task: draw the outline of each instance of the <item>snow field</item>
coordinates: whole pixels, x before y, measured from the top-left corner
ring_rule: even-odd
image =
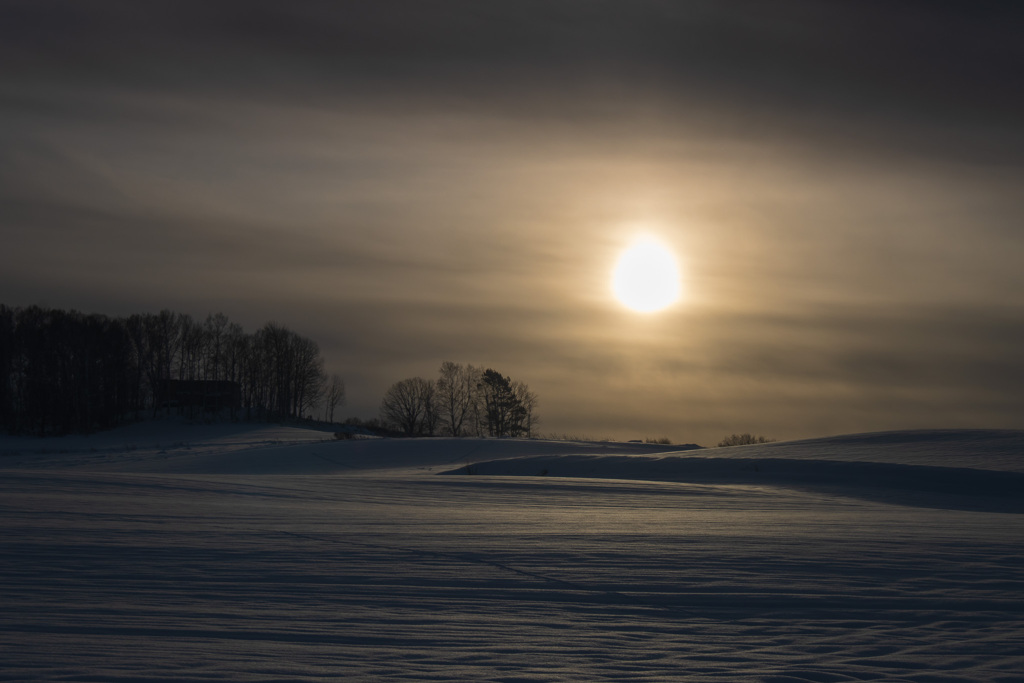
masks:
[[[1024,664],[1024,519],[1018,512],[987,512],[981,489],[916,491],[876,483],[865,496],[863,481],[795,481],[791,473],[751,481],[750,460],[797,462],[810,447],[772,444],[771,458],[738,448],[660,455],[645,445],[453,440],[278,443],[255,430],[232,438],[189,436],[190,450],[77,451],[8,455],[0,463],[0,680],[165,681],[461,680],[466,681],[1021,681]],[[975,434],[969,442],[950,437],[931,441],[945,487],[951,470],[1014,472],[964,466],[1007,459],[1009,436]],[[714,481],[684,481],[697,454],[715,463]],[[898,463],[899,443],[880,446],[880,464],[922,467],[915,454]],[[484,471],[517,466],[534,476],[486,476]],[[843,443],[820,446],[834,462],[840,459]],[[995,496],[1013,509],[1013,484]],[[668,482],[624,475],[659,471]],[[810,471],[822,461],[804,457]]]

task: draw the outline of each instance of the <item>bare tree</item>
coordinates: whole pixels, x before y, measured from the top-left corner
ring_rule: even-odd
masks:
[[[483,368],[468,364],[467,369],[467,380],[470,384],[469,395],[469,421],[468,432],[477,437],[486,436],[486,408],[485,393],[483,389]]]
[[[413,377],[395,383],[387,390],[382,401],[380,411],[382,420],[386,423],[393,426],[408,436],[414,436],[422,432],[425,409],[424,394],[428,392],[428,381],[419,377]]]
[[[222,313],[208,315],[204,324],[205,348],[202,378],[206,380],[220,380],[224,369],[229,323],[227,316]]]
[[[319,402],[325,382],[322,359],[317,343],[291,331],[287,327],[271,322],[256,332],[252,340],[251,353],[246,374],[250,387],[245,391],[247,406],[255,407],[264,418],[278,419],[288,417],[302,418]]]
[[[476,386],[480,380],[480,371],[471,365],[465,366],[446,360],[441,366],[436,388],[441,422],[446,433],[457,437],[473,430],[473,411],[476,398]]]
[[[155,376],[155,360],[146,326],[147,317],[139,314],[134,314],[126,319],[125,324],[132,343],[135,365],[134,369],[136,374],[134,386],[136,419],[141,416],[141,411],[144,407],[144,381]],[[156,387],[150,386],[149,391],[155,397],[158,392]]]
[[[291,375],[293,382],[292,394],[293,405],[291,414],[300,419],[319,402],[326,383],[326,378],[323,371],[323,362],[318,345],[312,340],[291,332],[291,353],[293,368]]]
[[[534,413],[539,399],[535,393],[530,391],[526,383],[519,381],[513,381],[512,386],[513,392],[518,403],[517,412],[519,418],[517,428],[521,435],[531,438],[533,434],[534,427],[540,422],[540,418]]]
[[[334,412],[337,406],[344,404],[346,397],[346,388],[343,379],[337,374],[332,374],[326,389],[324,396],[324,400],[326,413],[325,417],[327,422],[333,423],[334,419]]]
[[[246,386],[244,381],[246,357],[251,353],[251,347],[249,337],[245,334],[241,326],[236,323],[229,323],[225,331],[223,344],[224,348],[223,363],[224,379],[239,386],[239,396],[240,402],[243,395],[242,388]],[[234,420],[237,416],[237,407],[235,402],[231,402],[229,410],[230,419]]]
[[[437,432],[438,425],[440,421],[441,413],[439,409],[438,398],[435,380],[423,380],[420,391],[421,400],[423,407],[423,416],[421,422],[420,433],[429,436],[434,436]]]
[[[152,403],[153,417],[156,417],[158,408],[165,402],[168,382],[172,377],[172,368],[177,352],[181,331],[179,316],[170,310],[164,309],[158,314],[145,316],[145,325],[149,352],[152,356],[152,363],[148,366],[150,387],[152,392]]]

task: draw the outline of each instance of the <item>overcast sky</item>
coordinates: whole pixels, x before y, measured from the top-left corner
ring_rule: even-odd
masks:
[[[202,317],[220,310],[250,331],[273,319],[319,342],[328,366],[348,383],[346,414],[373,417],[386,386],[410,375],[433,377],[444,359],[490,366],[536,390],[544,430],[623,438],[660,436],[712,445],[728,433],[749,431],[785,439],[845,432],[924,427],[1024,427],[1024,5],[1012,2],[642,1],[258,1],[0,0],[0,304],[44,305],[115,315],[170,309]],[[665,313],[642,315],[624,309],[610,294],[610,274],[618,253],[641,232],[672,246],[683,270],[684,299]]]

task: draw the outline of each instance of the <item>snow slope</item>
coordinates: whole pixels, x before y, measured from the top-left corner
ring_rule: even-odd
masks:
[[[759,446],[675,452],[664,446],[501,440],[324,441],[324,433],[273,427],[211,427],[139,425],[133,430],[62,443],[0,440],[0,668],[0,680],[163,681],[463,680],[468,681],[1023,681],[1024,673],[1024,519],[1020,481],[1024,436],[1021,432],[927,432],[863,435]]]
[[[667,453],[646,456],[591,454],[520,457],[473,463],[449,473],[515,476],[549,476],[778,486],[825,492],[833,495],[875,499],[895,504],[1024,513],[1024,433],[1017,431],[971,430],[947,430],[924,432],[896,432],[852,435],[825,439]]]

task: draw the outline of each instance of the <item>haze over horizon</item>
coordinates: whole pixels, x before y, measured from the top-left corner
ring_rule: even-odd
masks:
[[[782,439],[888,429],[955,427],[1024,428],[1024,88],[1023,9],[1010,3],[660,2],[269,2],[6,1],[0,8],[0,304],[39,304],[118,316],[167,308],[201,318],[220,310],[250,331],[272,319],[312,338],[349,387],[343,415],[374,416],[386,386],[408,376],[433,377],[443,360],[489,366],[528,383],[540,398],[541,431],[712,444],[732,432],[755,432]],[[670,246],[682,269],[682,298],[663,312],[638,315],[611,296],[611,273],[619,253],[641,234]]]

